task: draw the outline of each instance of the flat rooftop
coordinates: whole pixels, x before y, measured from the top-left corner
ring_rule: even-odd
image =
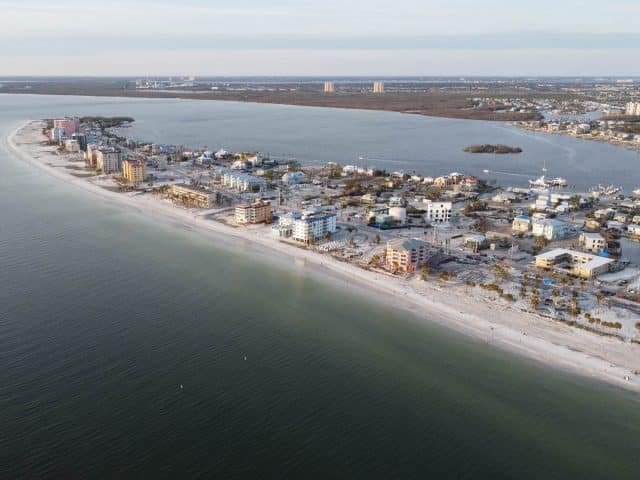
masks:
[[[568,255],[572,257],[572,259],[575,263],[579,263],[584,267],[594,269],[607,264],[614,262],[615,260],[605,257],[568,249],[563,249],[559,248],[541,254],[534,257],[537,259],[553,260],[561,256]]]

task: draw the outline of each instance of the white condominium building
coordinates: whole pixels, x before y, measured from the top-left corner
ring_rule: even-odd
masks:
[[[568,238],[577,234],[576,227],[572,224],[555,219],[546,219],[539,221],[534,221],[532,224],[532,234],[535,236],[540,236],[545,238],[550,241]]]
[[[337,217],[335,213],[323,212],[316,212],[310,211],[308,212],[303,212],[301,218],[293,220],[292,227],[292,236],[294,240],[305,243],[313,243],[336,232],[336,225]]]
[[[429,200],[425,200],[426,210],[424,217],[427,222],[434,223],[446,223],[450,221],[452,213],[452,202],[436,202]]]
[[[266,181],[259,177],[240,172],[227,171],[222,174],[222,184],[241,192],[252,191],[256,192],[266,190]]]
[[[601,253],[605,251],[607,246],[607,243],[604,237],[598,233],[582,232],[579,238],[579,243],[584,250],[588,252],[597,253]]]
[[[119,172],[121,164],[120,159],[120,154],[117,150],[113,149],[98,149],[96,153],[96,168],[104,173],[112,173]]]
[[[640,116],[640,102],[630,102],[626,104],[626,115],[639,116]]]

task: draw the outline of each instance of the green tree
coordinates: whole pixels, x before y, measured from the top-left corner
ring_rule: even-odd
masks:
[[[537,308],[539,302],[539,298],[537,294],[538,293],[534,294],[533,293],[532,291],[532,295],[530,298],[530,303],[532,308],[535,309]]]

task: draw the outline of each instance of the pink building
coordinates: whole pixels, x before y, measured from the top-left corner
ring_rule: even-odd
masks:
[[[427,264],[428,256],[428,244],[422,240],[414,239],[397,238],[388,242],[386,250],[386,262],[388,267],[394,270],[398,270],[404,272],[412,272],[423,265]]]
[[[64,129],[65,136],[69,137],[73,134],[79,132],[79,127],[80,123],[78,118],[72,118],[67,117],[60,119],[54,119],[53,122],[54,129],[59,127]]]

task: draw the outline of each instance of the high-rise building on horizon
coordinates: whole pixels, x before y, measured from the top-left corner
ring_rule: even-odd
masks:
[[[384,84],[384,82],[380,81],[375,81],[373,85],[373,93],[384,93],[385,89]]]
[[[334,93],[335,91],[335,89],[334,82],[330,81],[325,81],[324,86],[324,92],[327,93]]]
[[[640,102],[630,102],[626,104],[626,115],[636,116],[640,116]]]

